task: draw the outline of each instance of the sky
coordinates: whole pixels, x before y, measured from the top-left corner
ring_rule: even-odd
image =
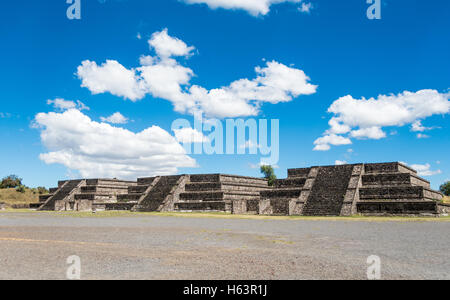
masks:
[[[235,139],[237,150],[244,149],[246,154],[189,153],[184,143],[202,144],[212,141],[211,131],[194,129],[194,116],[202,116],[207,124],[239,119],[257,121],[268,120],[270,135],[277,134],[270,121],[279,120],[279,159],[272,162],[279,178],[284,178],[288,168],[351,163],[401,161],[415,168],[436,188],[450,178],[449,141],[450,83],[450,3],[446,1],[403,1],[383,0],[374,8],[364,0],[334,1],[318,0],[78,0],[68,4],[65,0],[4,2],[0,11],[1,81],[0,132],[0,176],[18,174],[28,186],[55,186],[58,179],[112,177],[128,179],[158,175],[193,173],[224,173],[260,177],[259,166],[264,158],[260,140],[248,140],[242,145]],[[173,130],[173,121],[186,119],[193,127]],[[381,19],[367,17],[379,11]],[[79,1],[81,6],[78,20],[76,5]]]

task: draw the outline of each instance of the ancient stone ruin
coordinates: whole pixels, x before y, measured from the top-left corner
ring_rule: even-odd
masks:
[[[112,179],[96,179],[60,181],[57,188],[52,189],[49,195],[41,196],[39,210],[72,211],[129,210],[140,212],[170,212],[174,211],[187,212],[225,212],[237,214],[246,214],[302,216],[348,216],[357,214],[370,215],[444,215],[450,213],[450,205],[442,203],[443,195],[431,189],[429,182],[419,177],[416,171],[400,163],[362,164],[314,167],[288,170],[288,178],[275,181],[274,187],[269,187],[266,179],[220,174],[161,176],[140,178],[135,182]]]

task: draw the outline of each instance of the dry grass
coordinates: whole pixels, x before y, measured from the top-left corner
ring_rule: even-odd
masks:
[[[450,204],[450,196],[444,196],[444,200],[443,198],[444,203],[446,203]]]
[[[8,207],[14,204],[18,205],[25,204],[35,203],[39,202],[39,196],[38,194],[34,194],[31,190],[28,189],[23,193],[18,192],[14,189],[0,189],[0,202],[6,203]]]

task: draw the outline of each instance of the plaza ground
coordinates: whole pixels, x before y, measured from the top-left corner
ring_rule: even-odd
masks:
[[[82,279],[284,279],[367,279],[367,257],[377,255],[381,258],[382,279],[450,279],[450,218],[367,218],[361,217],[337,218],[235,216],[222,214],[136,213],[125,212],[81,213],[31,212],[32,211],[0,211],[0,279],[65,279],[68,266],[65,259],[75,254],[81,258]]]

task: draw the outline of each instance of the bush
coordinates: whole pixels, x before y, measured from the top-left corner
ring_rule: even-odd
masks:
[[[19,185],[21,186],[16,187],[16,191],[20,193],[25,193],[26,191],[26,187],[23,185]]]
[[[440,186],[440,190],[444,195],[449,196],[450,196],[450,181],[448,181],[446,182]]]
[[[0,189],[15,188],[16,188],[22,185],[22,179],[15,175],[11,175],[2,179],[1,183],[0,184]]]
[[[275,181],[277,178],[275,174],[274,170],[272,166],[264,165],[262,165],[260,170],[264,175],[264,176],[268,181],[269,186],[273,186]]]
[[[38,194],[41,195],[47,194],[50,192],[44,187],[37,187]]]

